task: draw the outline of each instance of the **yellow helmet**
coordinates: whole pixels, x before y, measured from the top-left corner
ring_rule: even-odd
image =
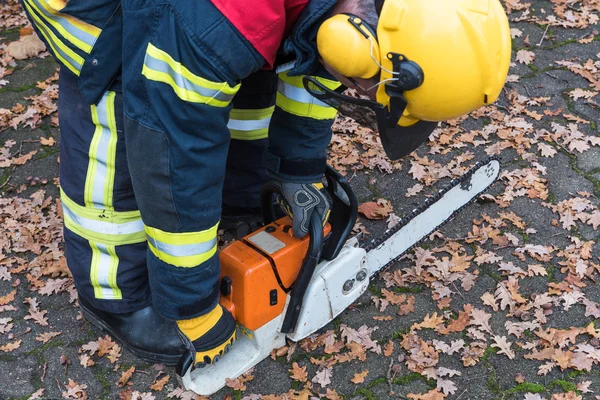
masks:
[[[393,129],[396,136],[403,133],[398,127],[413,127],[410,132],[418,131],[414,125],[422,121],[435,122],[456,118],[495,101],[503,88],[509,68],[511,52],[511,39],[508,20],[499,0],[384,0],[376,30],[356,15],[336,14],[322,24],[317,35],[317,45],[321,58],[339,73],[349,78],[378,78],[376,102],[363,99],[359,102],[318,85],[315,80],[305,79],[305,87],[319,99],[336,105],[344,112],[342,104],[350,102],[353,112],[364,106],[371,110],[371,118],[375,118],[383,143],[385,131]],[[437,124],[421,124],[429,130],[424,141]],[[357,120],[364,122],[368,114],[362,111]]]

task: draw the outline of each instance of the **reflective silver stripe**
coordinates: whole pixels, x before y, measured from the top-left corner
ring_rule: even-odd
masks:
[[[30,0],[38,6],[39,11],[49,18],[59,23],[67,32],[83,42],[92,48],[96,42],[97,38],[89,33],[82,30],[74,26],[65,18],[57,14],[53,14],[48,11],[38,0]],[[66,39],[69,40],[68,36]],[[73,43],[75,46],[77,45]]]
[[[211,250],[215,245],[217,241],[216,237],[208,241],[194,244],[178,245],[167,244],[159,241],[155,239],[149,235],[147,235],[148,242],[156,249],[160,252],[176,257],[181,257],[192,256],[196,255],[203,254]]]
[[[169,64],[165,61],[160,60],[153,57],[150,54],[146,53],[144,63],[150,69],[168,74],[174,81],[176,85],[185,90],[197,93],[204,97],[213,98],[220,101],[229,102],[234,98],[234,94],[227,94],[220,91],[203,87],[192,82],[182,75],[173,70]]]
[[[305,89],[296,87],[280,79],[278,83],[278,91],[284,96],[299,103],[312,104],[324,107],[331,108],[328,104],[322,102],[313,96],[307,91]]]
[[[78,215],[66,206],[67,205],[62,201],[63,213],[71,219],[75,223],[81,227],[90,231],[105,235],[110,235],[133,234],[144,231],[144,225],[141,219],[135,221],[123,223],[118,223],[102,222],[86,218]]]
[[[106,246],[100,243],[94,243],[98,249],[97,258],[98,256],[97,264],[96,279],[100,287],[95,286],[95,290],[100,290],[102,293],[102,297],[96,296],[96,297],[109,300],[122,298],[121,296],[115,295],[115,290],[110,286],[111,269],[111,265],[113,261],[113,257],[109,252]],[[116,271],[113,272],[116,276]],[[114,261],[118,261],[118,259]]]
[[[227,125],[228,129],[231,129],[241,131],[251,131],[268,128],[270,123],[271,117],[259,120],[240,120],[230,119]]]
[[[107,104],[108,90],[103,96],[96,108],[97,112],[97,121],[102,130],[99,139],[98,146],[94,155],[96,160],[95,167],[95,173],[93,178],[92,195],[92,203],[95,208],[100,209],[105,209],[107,205],[105,203],[105,193],[107,189],[108,168],[107,167],[108,153],[110,144],[111,134],[109,126]]]

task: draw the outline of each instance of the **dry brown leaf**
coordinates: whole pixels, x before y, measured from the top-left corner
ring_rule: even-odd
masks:
[[[10,343],[7,344],[3,346],[0,346],[0,351],[7,352],[11,352],[20,347],[22,340],[17,340],[17,341]]]
[[[61,334],[63,332],[47,332],[41,334],[36,337],[36,340],[41,342],[45,344],[46,343],[55,337]]]
[[[368,202],[360,204],[358,208],[359,213],[360,213],[369,219],[375,220],[384,219],[388,217],[393,210],[391,203],[387,200],[383,199],[379,199],[375,202]]]
[[[306,370],[306,366],[304,366],[300,367],[296,361],[292,365],[292,369],[289,370],[290,374],[291,373],[290,377],[294,380],[301,382],[307,382],[307,380],[308,374]]]
[[[365,370],[359,373],[355,373],[354,377],[351,379],[349,380],[352,382],[356,384],[358,384],[363,383],[368,373],[368,370]]]
[[[444,400],[446,397],[446,395],[440,392],[436,389],[432,389],[432,390],[424,394],[409,394],[405,395],[410,399],[415,400]]]
[[[0,306],[6,305],[14,301],[17,290],[16,289],[14,290],[8,294],[2,297],[0,297]]]
[[[42,137],[40,138],[40,142],[42,145],[49,146],[53,146],[55,143],[55,141],[53,137],[45,138],[46,137]]]
[[[150,384],[150,389],[154,391],[162,391],[165,385],[170,379],[170,375],[166,375],[166,376],[156,380],[155,381],[151,386]]]
[[[531,64],[535,58],[535,53],[524,49],[518,51],[515,60],[520,63],[527,65]]]
[[[122,387],[126,385],[128,383],[132,376],[135,371],[135,367],[133,366],[126,371],[122,372],[122,374],[120,378],[117,383],[117,386]]]
[[[577,100],[581,98],[590,99],[598,94],[598,92],[591,91],[578,88],[569,92],[569,96],[575,100]]]
[[[62,394],[63,398],[68,399],[83,399],[83,400],[87,399],[87,393],[84,391],[87,389],[87,385],[78,383],[69,378],[68,383],[64,386],[67,390],[65,393],[63,390]]]
[[[437,312],[432,315],[427,314],[424,319],[423,322],[414,324],[411,326],[411,330],[430,329],[434,329],[438,328],[438,326],[443,324],[443,319],[442,317],[438,317]]]
[[[375,320],[380,321],[388,321],[393,320],[393,317],[388,315],[383,315],[385,316],[375,316],[371,317]]]
[[[39,151],[35,150],[19,157],[13,159],[12,162],[13,165],[22,165],[24,164],[32,158],[32,157]]]
[[[515,352],[510,349],[511,343],[506,340],[508,339],[504,336],[494,336],[493,338],[494,342],[491,346],[499,349],[498,353],[506,355],[511,360],[515,358]]]
[[[497,312],[498,310],[498,305],[497,305],[495,297],[491,293],[487,292],[481,296],[481,300],[483,301],[483,304],[490,306],[493,310]]]
[[[44,44],[38,37],[34,32],[30,35],[22,37],[17,41],[9,43],[6,49],[7,54],[8,54],[15,59],[20,60],[24,60],[33,57],[46,50],[46,48]]]
[[[384,352],[383,352],[386,357],[390,357],[394,350],[394,344],[392,340],[389,340],[387,344],[384,347]]]
[[[317,383],[323,388],[329,384],[331,383],[332,369],[331,367],[327,368],[323,368],[319,371],[317,373],[310,382]]]

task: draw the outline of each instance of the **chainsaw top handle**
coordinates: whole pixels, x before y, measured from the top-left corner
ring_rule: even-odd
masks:
[[[321,221],[321,215],[316,211],[311,214],[309,225],[309,246],[298,275],[291,288],[290,297],[283,323],[281,329],[281,333],[289,333],[294,331],[302,307],[303,299],[315,269],[320,260],[323,246],[323,227]],[[274,182],[268,182],[261,188],[261,207],[265,224],[271,223],[275,218],[273,208],[272,196],[276,194],[283,197],[279,185]]]

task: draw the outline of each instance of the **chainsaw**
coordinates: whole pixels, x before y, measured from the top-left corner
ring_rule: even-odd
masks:
[[[360,237],[351,235],[358,213],[358,203],[346,179],[329,166],[326,172],[327,189],[333,201],[328,224],[323,227],[316,212],[312,214],[308,236],[302,239],[295,238],[292,233],[292,222],[288,216],[275,220],[273,196],[281,195],[277,185],[266,183],[261,192],[261,209],[265,226],[230,245],[220,252],[221,272],[220,286],[222,306],[229,310],[236,319],[238,331],[237,340],[221,362],[195,368],[193,349],[184,354],[176,369],[179,381],[184,388],[201,395],[211,395],[225,386],[227,379],[235,379],[270,355],[273,350],[286,346],[286,339],[296,342],[312,334],[333,320],[365,292],[373,275],[390,265],[442,224],[449,220],[494,182],[500,171],[499,161],[492,157],[476,164],[472,169],[427,200],[379,238],[361,243]]]

